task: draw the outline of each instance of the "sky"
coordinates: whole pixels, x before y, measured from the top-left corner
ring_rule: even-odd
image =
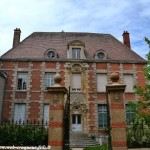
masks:
[[[99,33],[110,34],[112,35],[122,42],[123,40],[122,35],[124,31],[129,31],[130,35],[131,48],[142,57],[144,58],[150,49],[147,44],[144,40],[144,36],[150,39],[150,0],[1,0],[0,3],[0,56],[12,48],[14,29],[17,28],[21,28],[21,41],[27,37],[34,32],[61,32],[62,30],[65,32],[86,32]]]

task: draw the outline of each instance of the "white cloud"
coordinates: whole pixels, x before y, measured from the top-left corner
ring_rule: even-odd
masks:
[[[116,37],[118,39],[122,41],[122,34],[124,30],[130,31],[132,49],[139,53],[143,58],[148,51],[148,49],[144,43],[144,37],[149,36],[150,32],[149,26],[150,22],[150,12],[149,8],[150,4],[150,0],[138,0],[134,1],[128,0],[125,1],[121,0],[106,0],[108,1],[100,0],[44,0],[40,1],[34,0],[13,0],[1,0],[0,9],[0,56],[9,49],[11,48],[12,44],[13,34],[13,30],[17,27],[21,28],[22,32],[21,39],[25,38],[33,32],[40,31],[44,31],[48,32],[59,31],[63,30],[67,32],[68,31],[88,32],[109,33]]]

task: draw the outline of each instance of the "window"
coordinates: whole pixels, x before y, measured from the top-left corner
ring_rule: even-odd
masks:
[[[107,55],[106,51],[105,51],[101,49],[102,50],[98,50],[95,55],[95,59],[104,60],[102,59],[107,59]]]
[[[17,81],[18,79],[17,84],[17,90],[27,90],[27,75],[29,74],[25,73],[18,73],[18,77]]]
[[[50,87],[54,85],[54,78],[53,80],[55,73],[45,73],[45,89],[48,87]]]
[[[102,104],[98,105],[98,125],[100,128],[104,128],[107,127],[107,105],[105,104]]]
[[[126,86],[125,92],[134,92],[133,89],[134,83],[133,79],[133,75],[131,74],[125,74],[124,77],[124,83]]]
[[[100,59],[104,59],[105,55],[103,52],[100,52],[97,54],[97,58]]]
[[[26,104],[21,103],[18,103],[14,104],[14,122],[18,122],[16,123],[21,122],[25,121],[25,116],[26,108]]]
[[[80,59],[80,53],[81,49],[79,48],[72,48],[72,58],[75,59]]]
[[[107,74],[97,74],[97,91],[100,92],[106,92],[107,78]]]
[[[133,121],[135,116],[135,113],[132,108],[131,106],[132,105],[126,104],[126,122],[129,123]]]
[[[55,52],[53,51],[49,51],[47,54],[49,58],[54,58],[55,56]]]
[[[45,54],[45,56],[51,59],[56,58],[57,58],[57,51],[54,49],[48,49]]]
[[[44,124],[48,124],[49,122],[49,104],[44,104],[43,118]]]
[[[81,74],[72,74],[72,91],[81,91]]]

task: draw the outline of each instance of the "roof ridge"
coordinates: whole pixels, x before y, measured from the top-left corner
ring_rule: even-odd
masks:
[[[39,33],[43,33],[56,34],[62,34],[60,33],[65,34],[88,34],[101,35],[111,35],[112,37],[112,35],[107,33],[103,33],[89,32],[63,32],[65,31],[57,32],[47,32],[35,31],[37,32],[33,32],[32,34]]]

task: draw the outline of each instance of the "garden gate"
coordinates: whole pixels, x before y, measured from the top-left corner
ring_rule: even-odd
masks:
[[[64,136],[63,134],[64,138],[64,143],[63,150],[69,150],[70,146],[69,137],[70,139],[70,88],[69,86],[69,90],[67,94],[67,99],[65,104],[64,113],[64,134],[63,132]]]

